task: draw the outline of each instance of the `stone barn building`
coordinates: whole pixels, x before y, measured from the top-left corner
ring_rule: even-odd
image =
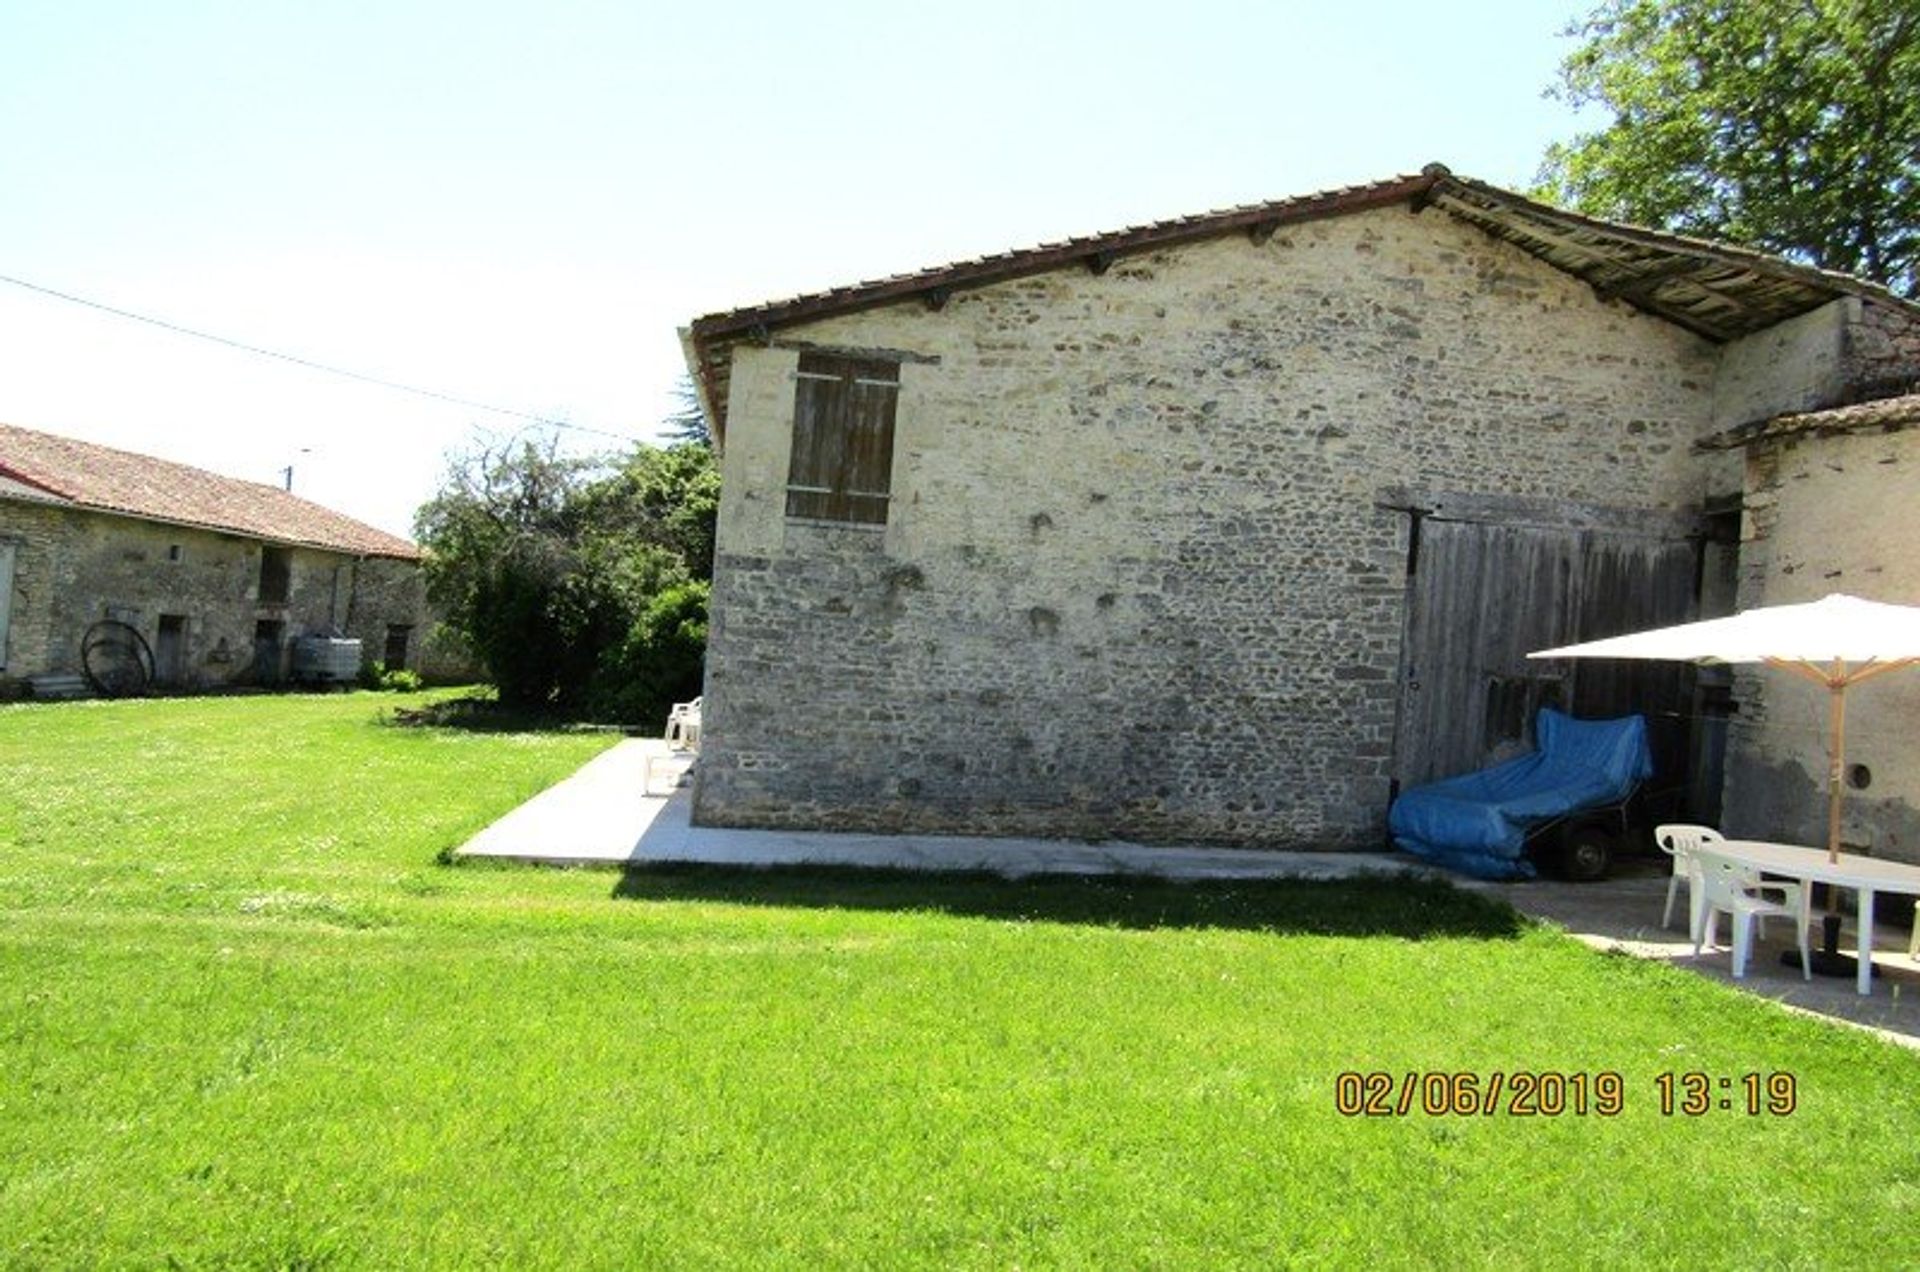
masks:
[[[709,824],[1128,838],[1315,847],[1378,845],[1395,787],[1474,767],[1523,745],[1535,707],[1556,702],[1588,715],[1650,709],[1666,780],[1692,783],[1695,808],[1719,796],[1711,718],[1727,695],[1679,668],[1528,664],[1525,651],[1724,610],[1734,604],[1743,474],[1740,458],[1695,445],[1743,422],[1835,403],[1920,367],[1920,311],[1871,284],[1740,249],[1580,217],[1432,166],[1415,176],[1117,231],[702,317],[683,337],[724,460],[697,820]]]
[[[293,642],[303,634],[359,637],[365,657],[432,672],[427,607],[415,545],[281,490],[134,453],[0,424],[0,692],[78,688],[85,635],[100,620],[117,620],[139,631],[151,650],[157,686],[184,690],[280,682],[288,675]]]

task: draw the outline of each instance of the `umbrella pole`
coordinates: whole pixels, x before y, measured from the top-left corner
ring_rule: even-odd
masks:
[[[1852,685],[1884,673],[1916,665],[1920,660],[1908,658],[1882,662],[1870,660],[1850,669],[1844,660],[1835,658],[1829,675],[1822,677],[1830,692],[1830,740],[1828,846],[1830,863],[1836,863],[1839,855],[1842,803],[1844,796],[1845,713],[1846,690]],[[1853,974],[1854,960],[1837,952],[1841,921],[1836,888],[1830,885],[1827,889],[1826,911],[1823,915],[1823,939],[1821,949],[1814,952],[1812,969],[1822,975]],[[1791,961],[1791,954],[1782,961]]]
[[[1843,792],[1845,743],[1845,693],[1850,681],[1845,661],[1836,658],[1829,675],[1819,677],[1829,690],[1829,771],[1828,850],[1830,863],[1838,862]],[[1832,976],[1855,975],[1856,961],[1838,952],[1841,924],[1837,887],[1828,884],[1822,923],[1822,938],[1819,948],[1812,953],[1811,969],[1818,974]]]
[[[1839,853],[1843,791],[1845,735],[1845,694],[1847,683],[1844,663],[1836,658],[1828,685],[1830,697],[1830,740],[1828,838],[1829,861],[1836,864]]]
[[[1769,664],[1791,670],[1826,687],[1829,693],[1828,840],[1829,863],[1838,862],[1844,777],[1845,732],[1845,690],[1862,675],[1850,672],[1844,660],[1834,659],[1830,672],[1823,673],[1809,663],[1769,659]],[[1855,960],[1838,952],[1841,924],[1837,888],[1828,884],[1822,922],[1822,939],[1809,964],[1816,974],[1830,976],[1853,976],[1857,970]],[[1781,958],[1784,963],[1798,964],[1797,952],[1790,951]]]

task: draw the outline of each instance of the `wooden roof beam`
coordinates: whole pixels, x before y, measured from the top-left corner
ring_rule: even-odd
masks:
[[[1704,268],[1705,264],[1688,257],[1672,257],[1649,268],[1626,274],[1612,281],[1593,284],[1595,293],[1601,300],[1624,299],[1629,300],[1649,298],[1660,286],[1677,278],[1692,274]]]

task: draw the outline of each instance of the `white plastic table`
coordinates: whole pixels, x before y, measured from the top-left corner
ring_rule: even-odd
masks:
[[[1728,840],[1706,846],[1712,851],[1758,868],[1765,873],[1798,880],[1804,885],[1819,882],[1855,890],[1858,896],[1858,927],[1857,988],[1860,995],[1870,995],[1873,916],[1876,891],[1920,895],[1920,866],[1842,853],[1831,863],[1824,849],[1757,841]]]

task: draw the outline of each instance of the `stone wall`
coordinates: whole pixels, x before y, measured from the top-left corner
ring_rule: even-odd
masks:
[[[1920,378],[1920,319],[1904,309],[1858,297],[1847,297],[1725,346],[1714,380],[1712,428],[1718,432],[1784,414],[1812,411],[1886,394],[1891,387],[1907,387]]]
[[[1794,436],[1756,446],[1747,458],[1746,514],[1741,549],[1741,607],[1810,601],[1835,591],[1901,604],[1920,604],[1920,557],[1912,548],[1920,538],[1920,429],[1900,432]],[[1813,844],[1826,842],[1828,705],[1824,691],[1785,673],[1743,669],[1735,679],[1740,711],[1732,722],[1725,801],[1727,830],[1738,835]],[[1869,682],[1848,693],[1847,761],[1864,767],[1865,786],[1848,790],[1843,841],[1877,855],[1920,863],[1920,672],[1904,672]]]
[[[1293,226],[1257,247],[1242,235],[1121,259],[1100,276],[1075,268],[956,294],[936,313],[917,301],[779,330],[776,344],[734,352],[698,818],[702,823],[1098,836],[1300,846],[1373,845],[1383,836],[1405,600],[1407,517],[1379,504],[1387,487],[1532,496],[1630,508],[1692,508],[1706,493],[1706,468],[1688,449],[1712,424],[1717,351],[1445,216],[1388,209]],[[788,523],[783,502],[798,344],[904,350],[889,524],[875,531]]]
[[[278,669],[256,668],[254,639],[257,621],[283,622],[286,643],[306,634],[361,635],[368,657],[379,657],[387,623],[424,623],[425,605],[417,565],[291,547],[288,596],[283,604],[259,603],[263,543],[227,534],[18,500],[0,499],[0,536],[16,543],[15,588],[4,679],[13,685],[40,673],[81,673],[81,643],[88,628],[103,617],[132,625],[157,651],[162,616],[184,618],[181,690],[215,688],[285,673],[289,664],[285,647]]]
[[[1714,377],[1712,428],[1717,433],[1781,414],[1820,409],[1840,401],[1847,385],[1846,348],[1850,313],[1859,309],[1860,301],[1844,298],[1724,346]],[[1739,494],[1744,480],[1743,458],[1738,452],[1718,452],[1704,456],[1711,495]]]
[[[60,569],[59,550],[65,539],[66,513],[42,504],[0,497],[0,542],[14,547],[14,558],[8,629],[0,655],[0,693],[22,677],[51,669],[53,603]]]
[[[1920,381],[1920,321],[1912,313],[1882,304],[1857,299],[1843,302],[1848,308],[1843,350],[1844,372],[1852,397],[1882,395],[1892,387],[1906,389]]]

